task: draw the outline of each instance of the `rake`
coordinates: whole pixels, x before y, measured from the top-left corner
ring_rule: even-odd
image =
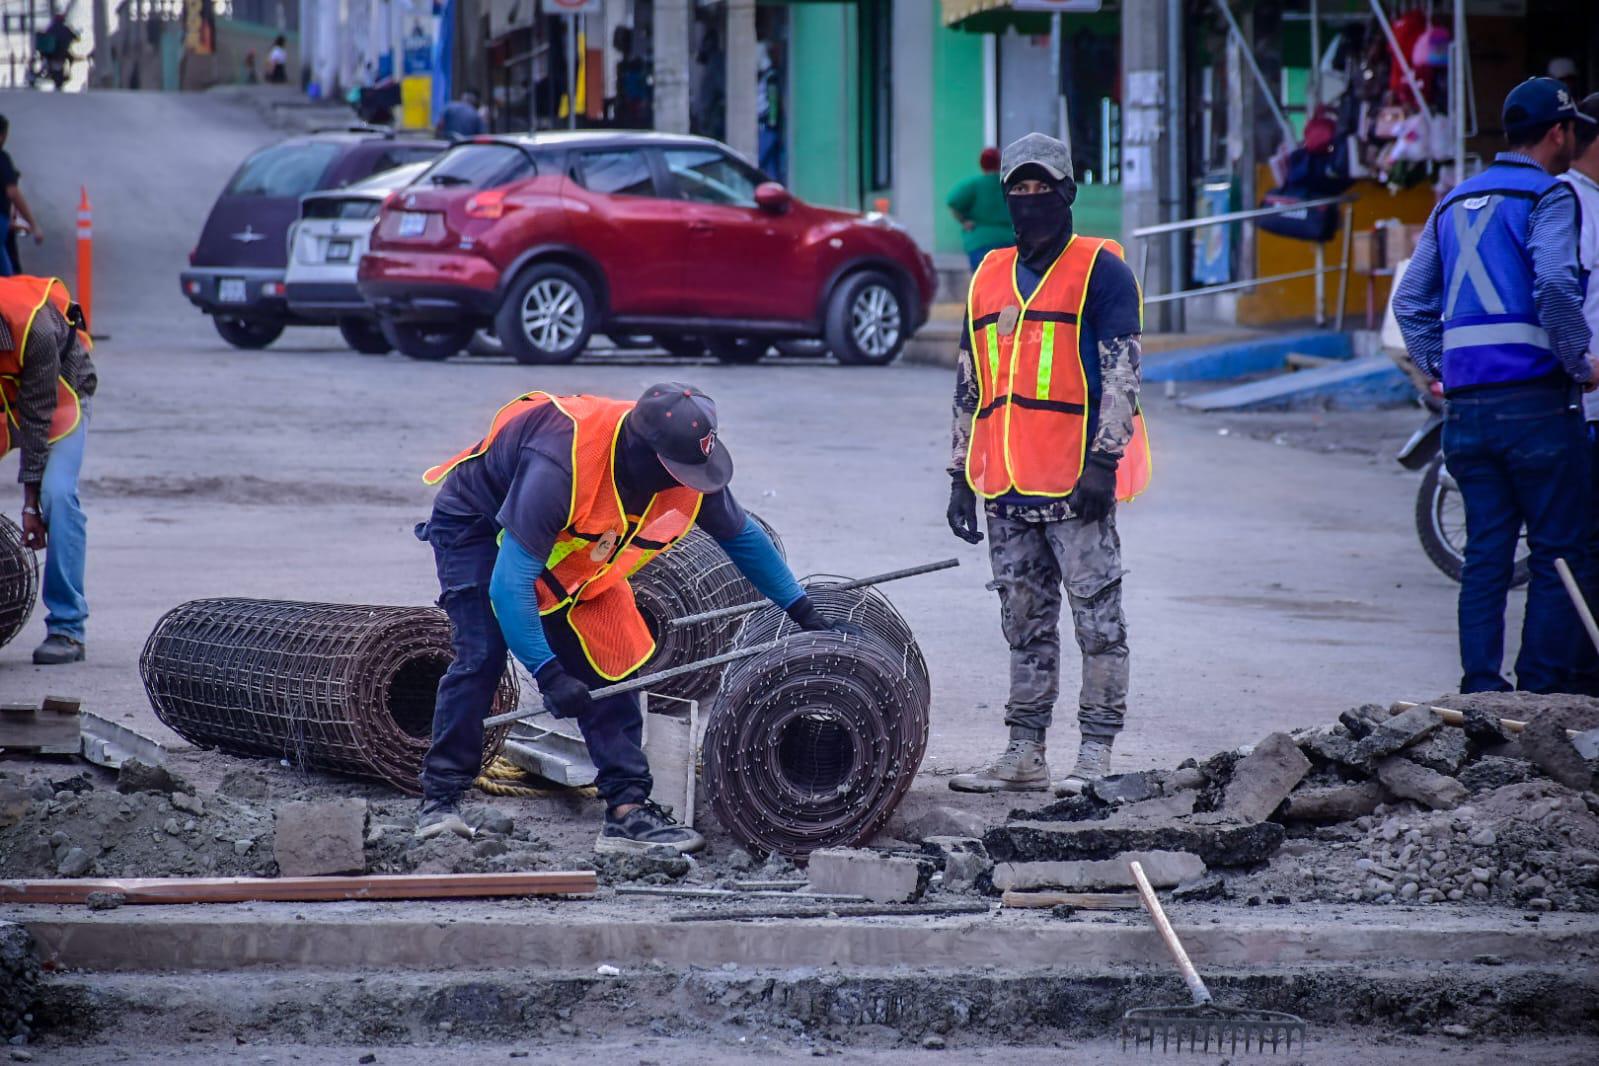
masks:
[[[1285,1012],[1216,1006],[1206,985],[1194,967],[1163,910],[1139,862],[1134,861],[1128,864],[1141,900],[1183,976],[1192,1000],[1190,1004],[1128,1009],[1122,1017],[1121,1030],[1124,1051],[1130,1040],[1135,1050],[1147,1044],[1152,1053],[1158,1041],[1163,1052],[1177,1051],[1211,1052],[1234,1054],[1239,1053],[1291,1052],[1297,1045],[1302,1049],[1306,1041],[1307,1025],[1302,1018]]]

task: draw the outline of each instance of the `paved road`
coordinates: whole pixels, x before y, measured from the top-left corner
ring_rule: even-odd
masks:
[[[799,570],[861,574],[955,554],[963,567],[891,589],[927,652],[936,692],[928,771],[970,767],[1001,743],[1006,661],[984,551],[954,541],[943,524],[950,373],[930,368],[848,370],[827,365],[693,366],[626,363],[535,369],[474,359],[437,365],[351,354],[330,330],[298,330],[265,353],[233,352],[180,297],[175,279],[209,202],[243,152],[273,137],[246,109],[207,97],[10,95],[0,106],[13,120],[13,151],[59,251],[85,173],[96,201],[101,329],[113,336],[97,353],[102,377],[83,491],[90,515],[90,661],[82,666],[37,670],[27,660],[43,622],[0,651],[0,698],[31,699],[49,692],[83,695],[92,708],[153,726],[135,669],[141,643],[164,610],[192,597],[228,595],[382,603],[426,603],[435,595],[429,554],[410,534],[429,504],[419,471],[476,438],[499,403],[530,388],[632,395],[659,378],[691,379],[719,399],[741,499],[777,524]],[[1271,729],[1327,720],[1354,703],[1434,696],[1454,682],[1453,587],[1424,560],[1410,525],[1414,481],[1361,455],[1311,453],[1230,432],[1157,399],[1150,406],[1157,467],[1152,492],[1122,512],[1133,670],[1132,711],[1121,766],[1157,765],[1255,740]],[[1065,764],[1074,741],[1070,678],[1056,760]]]

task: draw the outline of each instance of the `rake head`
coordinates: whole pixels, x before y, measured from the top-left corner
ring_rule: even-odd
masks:
[[[1166,1006],[1129,1009],[1123,1016],[1121,1027],[1123,1049],[1147,1047],[1153,1052],[1158,1044],[1161,1052],[1189,1052],[1264,1053],[1292,1052],[1296,1047],[1302,1050],[1307,1039],[1307,1024],[1297,1015],[1274,1011],[1219,1007],[1207,1004]]]

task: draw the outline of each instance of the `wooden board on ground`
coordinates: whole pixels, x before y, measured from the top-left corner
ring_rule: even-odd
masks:
[[[551,872],[423,875],[381,875],[280,878],[179,878],[0,880],[0,903],[72,904],[85,902],[91,892],[123,894],[128,904],[226,903],[256,901],[312,902],[329,901],[451,899],[557,895],[592,895],[598,887],[593,871],[559,871]]]
[[[58,697],[47,697],[42,706],[19,704],[0,705],[0,748],[9,751],[26,751],[42,754],[78,755],[81,747],[79,701]]]
[[[1001,899],[1003,906],[1012,908],[1039,909],[1063,905],[1085,910],[1112,910],[1137,909],[1140,905],[1137,895],[1133,893],[1095,893],[1009,890],[1003,893]]]

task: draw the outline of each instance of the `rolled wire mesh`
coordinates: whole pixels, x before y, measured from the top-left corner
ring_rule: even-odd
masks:
[[[21,528],[4,515],[0,515],[0,646],[6,645],[22,630],[31,615],[38,593],[38,568],[35,553],[24,545]]]
[[[853,621],[859,633],[801,632],[775,607],[756,613],[737,637],[741,647],[783,636],[780,647],[734,664],[728,670],[706,726],[702,755],[707,799],[719,819],[740,842],[753,850],[800,858],[821,847],[854,845],[870,839],[886,822],[909,789],[926,751],[930,692],[925,663],[904,620],[876,590],[836,590],[824,579],[812,582],[807,590],[825,617]]]
[[[709,621],[674,627],[668,626],[669,620],[706,611],[754,602],[762,598],[710,536],[696,527],[674,546],[659,555],[630,578],[638,606],[657,641],[657,652],[639,671],[650,674],[729,651],[741,620],[736,618]],[[660,683],[650,691],[683,699],[702,699],[715,691],[721,678],[721,669],[712,667]],[[751,511],[750,516],[767,531],[781,555],[784,551],[780,538],[769,524]]]
[[[449,622],[443,611],[432,608],[343,605],[238,599],[212,599],[187,602],[161,618],[140,656],[141,676],[158,719],[191,742],[237,755],[287,759],[292,765],[382,779],[407,792],[419,793],[418,773],[429,742],[437,685],[453,659]],[[514,675],[504,673],[490,714],[512,709],[518,701]],[[484,765],[499,751],[507,727],[491,730],[485,740]]]

